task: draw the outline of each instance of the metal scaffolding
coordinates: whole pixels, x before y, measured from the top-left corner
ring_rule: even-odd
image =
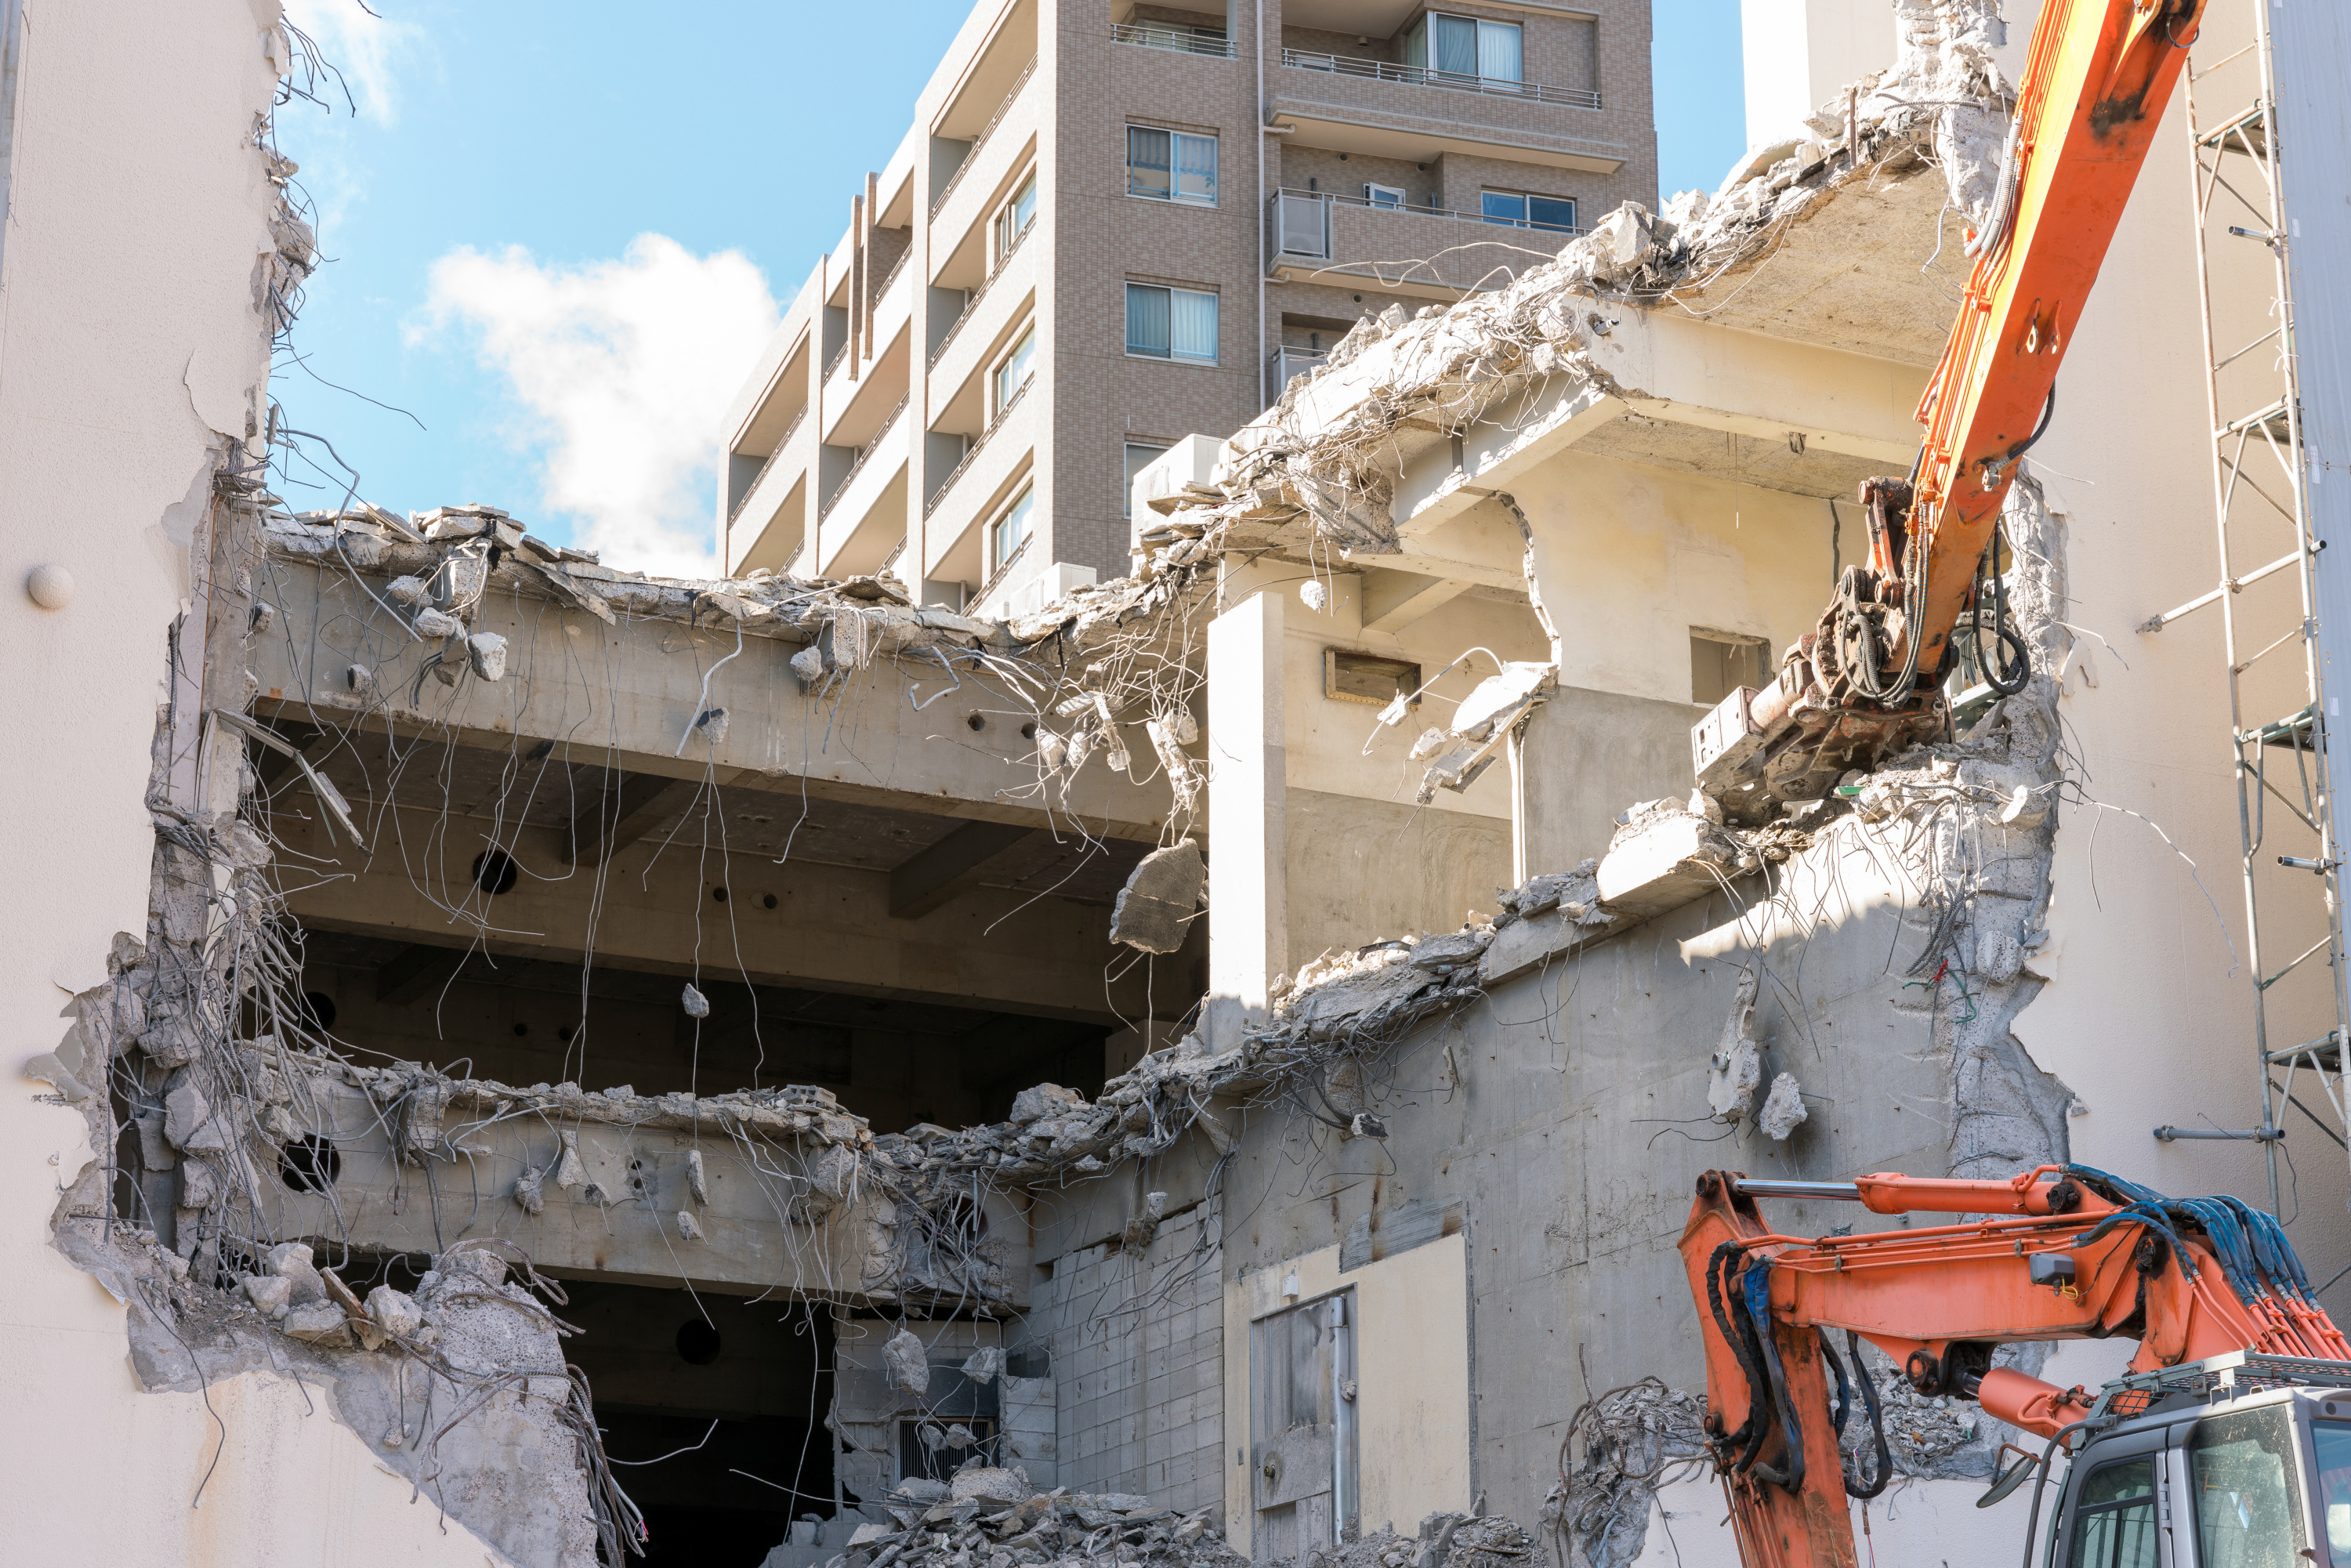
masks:
[[[2350,1152],[2351,1099],[2345,1080],[2346,998],[2335,777],[2326,721],[2340,710],[2326,704],[2325,539],[2311,501],[2314,458],[2304,430],[2307,404],[2294,284],[2304,279],[2281,149],[2297,159],[2340,131],[2319,123],[2340,115],[2297,115],[2302,91],[2291,79],[2282,93],[2270,0],[2249,0],[2251,35],[2224,36],[2247,19],[2212,6],[2182,86],[2190,146],[2199,314],[2209,412],[2220,585],[2147,623],[2150,630],[2209,606],[2218,606],[2227,665],[2252,1026],[2262,1112],[2261,1126],[2245,1130],[2157,1128],[2158,1138],[2245,1138],[2263,1143],[2273,1210],[2281,1213],[2277,1145],[2291,1112]],[[2281,120],[2304,132],[2299,143],[2281,134]]]

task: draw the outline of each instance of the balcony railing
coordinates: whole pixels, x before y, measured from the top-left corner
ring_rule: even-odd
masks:
[[[933,512],[964,473],[967,470],[992,436],[1020,404],[1029,391],[1035,384],[1033,375],[1012,396],[981,434],[972,441],[956,465],[927,498],[925,505],[925,514],[926,517]]]
[[[850,351],[850,341],[845,338],[843,341],[828,361],[823,370],[823,379],[828,382]]]
[[[819,513],[820,520],[827,517],[904,413],[910,400],[910,394],[902,397],[884,420],[877,432],[859,451],[847,472],[823,502]]]
[[[935,216],[955,191],[964,175],[977,161],[981,151],[1007,114],[1035,71],[1038,60],[1032,57],[989,120],[971,143],[965,156],[930,206],[930,214]]]
[[[877,302],[886,295],[906,266],[912,256],[914,246],[910,242],[907,247],[892,266],[873,290],[872,298]]]
[[[729,514],[728,518],[730,525],[740,513],[777,460],[786,450],[794,435],[806,418],[810,404],[804,402],[782,435]]]
[[[1115,24],[1111,34],[1115,42],[1213,57],[1231,58],[1237,57],[1237,44],[1231,39],[1176,24]]]
[[[1316,271],[1374,278],[1389,287],[1417,282],[1462,292],[1503,287],[1525,267],[1551,258],[1565,241],[1585,232],[1578,227],[1489,217],[1483,214],[1373,201],[1336,193],[1284,190],[1269,198],[1266,242],[1268,271],[1287,264],[1313,263]],[[1341,209],[1397,215],[1395,225],[1383,218],[1352,218],[1343,225],[1336,215]]]
[[[1297,68],[1590,109],[1602,108],[1601,95],[1595,90],[1562,88],[1285,47],[1281,63]]]
[[[1328,359],[1328,350],[1311,350],[1283,347],[1269,356],[1267,402],[1269,406],[1278,401],[1291,381],[1322,366]]]
[[[962,310],[928,358],[927,366],[935,368],[963,327],[972,317],[992,284],[1000,276],[1037,225],[1034,214],[1014,237],[1010,245],[998,259],[996,268],[967,299]]]

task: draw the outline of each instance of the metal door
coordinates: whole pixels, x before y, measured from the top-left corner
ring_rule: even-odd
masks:
[[[1270,1314],[1253,1323],[1250,1347],[1252,1505],[1255,1512],[1252,1557],[1260,1562],[1290,1557],[1334,1544],[1353,1513],[1355,1456],[1351,1291]]]

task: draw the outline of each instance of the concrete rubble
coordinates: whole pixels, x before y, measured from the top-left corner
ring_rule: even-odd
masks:
[[[881,1502],[890,1522],[859,1526],[846,1552],[832,1558],[827,1568],[1011,1568],[1040,1564],[1134,1563],[1144,1568],[1238,1568],[1249,1560],[1226,1543],[1208,1507],[1181,1515],[1133,1494],[1037,1493],[1022,1470],[973,1466],[957,1472],[949,1483],[915,1479],[903,1482]]]

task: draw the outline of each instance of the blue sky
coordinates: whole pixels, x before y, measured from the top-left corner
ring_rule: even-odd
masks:
[[[601,546],[617,564],[687,571],[707,549],[717,416],[789,294],[845,225],[848,196],[897,144],[915,96],[968,9],[968,0],[894,0],[887,8],[892,48],[873,47],[872,6],[706,3],[651,10],[593,0],[455,5],[438,0],[371,0],[380,22],[350,0],[293,0],[287,11],[342,68],[358,112],[293,104],[279,112],[279,138],[319,210],[326,266],[311,281],[294,340],[303,362],[281,365],[274,387],[290,426],[326,437],[361,474],[361,495],[401,511],[475,499],[507,507],[551,538]],[[1656,66],[1663,190],[1713,185],[1743,144],[1738,0],[1655,0]],[[287,486],[298,508],[340,497]]]

